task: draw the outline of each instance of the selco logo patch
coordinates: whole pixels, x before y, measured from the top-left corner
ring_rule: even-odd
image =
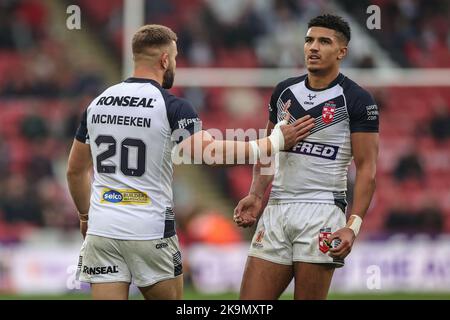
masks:
[[[143,205],[151,203],[150,199],[146,193],[137,190],[129,189],[110,189],[104,188],[102,191],[101,203],[111,203],[115,204],[128,205],[132,204],[137,205]]]
[[[123,197],[121,193],[114,190],[109,190],[111,191],[108,191],[103,194],[103,200],[108,202],[115,203],[121,202],[123,199]]]

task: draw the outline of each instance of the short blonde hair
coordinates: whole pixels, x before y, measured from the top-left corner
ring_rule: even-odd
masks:
[[[134,55],[144,53],[144,50],[149,47],[158,47],[168,45],[173,41],[177,42],[177,37],[176,33],[169,28],[165,26],[161,25],[152,24],[150,25],[146,25],[142,27],[137,31],[133,37],[132,42],[132,51]]]

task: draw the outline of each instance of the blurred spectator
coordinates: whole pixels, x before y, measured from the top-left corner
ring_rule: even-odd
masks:
[[[48,130],[46,122],[43,118],[34,107],[30,109],[30,114],[25,117],[22,121],[21,126],[21,132],[26,139],[31,140],[40,140],[45,139],[48,135]]]
[[[424,205],[417,213],[420,221],[420,225],[418,229],[424,232],[432,234],[438,234],[443,231],[444,223],[444,215],[441,208],[436,204],[435,200]]]
[[[0,190],[2,190],[1,186],[1,182],[9,173],[10,152],[8,147],[7,146],[4,142],[1,135],[0,136]]]
[[[424,176],[424,171],[421,158],[417,152],[413,149],[401,157],[398,161],[397,165],[395,166],[394,173],[395,178],[399,181],[404,181],[410,179],[416,179],[423,182]]]
[[[51,149],[48,147],[49,141],[41,141],[39,142],[32,142],[29,146],[30,156],[27,173],[27,178],[31,181],[39,182],[40,180],[45,178],[54,176],[53,167],[53,153],[50,152]]]
[[[78,217],[74,214],[71,200],[67,195],[61,185],[56,181],[50,178],[38,180],[40,181],[36,186],[36,191],[44,222],[47,227],[63,229],[63,230],[78,227]]]
[[[3,219],[8,223],[16,223],[25,222],[39,226],[43,226],[42,212],[38,202],[37,196],[33,191],[29,184],[22,176],[15,175],[8,178],[5,184],[5,188],[2,193],[2,197],[0,199],[0,207],[3,214]]]
[[[402,203],[395,203],[394,206],[388,209],[384,225],[385,230],[391,233],[414,233],[420,226],[420,220],[418,216],[414,214],[412,208]]]
[[[367,17],[365,13],[368,6],[374,4],[380,6],[381,10],[382,32],[378,32],[374,30],[368,34],[375,37],[385,49],[396,61],[400,65],[404,67],[450,67],[450,52],[448,42],[449,33],[448,20],[450,13],[450,2],[443,0],[426,0],[382,1],[368,0],[362,1],[340,0],[338,2],[342,4],[359,21],[361,25],[365,25]]]
[[[443,230],[444,224],[444,216],[442,210],[434,203],[426,203],[417,210],[415,210],[407,206],[399,205],[388,210],[385,226],[386,230],[392,233],[404,233],[408,234],[425,233],[432,235],[440,234]]]
[[[6,9],[0,7],[0,49],[13,49],[15,46],[15,39],[13,35],[11,17],[6,10]]]
[[[368,69],[375,68],[375,63],[373,57],[370,55],[365,55],[358,60],[360,61],[357,61],[356,66],[358,68]]]
[[[435,109],[435,113],[429,124],[430,131],[433,138],[440,142],[442,142],[449,138],[450,138],[450,116],[449,107],[444,104],[439,104]]]

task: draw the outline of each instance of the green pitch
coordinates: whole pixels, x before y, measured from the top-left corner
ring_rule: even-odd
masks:
[[[376,293],[372,294],[368,293],[354,294],[341,294],[333,293],[329,295],[329,300],[450,300],[450,292],[448,293]],[[90,296],[87,294],[69,293],[62,295],[4,295],[0,294],[0,300],[89,300]],[[238,294],[234,293],[216,294],[207,294],[199,293],[192,289],[186,288],[184,294],[184,300],[235,300],[238,298]],[[287,300],[291,300],[293,296],[290,294],[284,294],[280,299]],[[138,295],[129,298],[136,300],[142,300],[142,296]]]

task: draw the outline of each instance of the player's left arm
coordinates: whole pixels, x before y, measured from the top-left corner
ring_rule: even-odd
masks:
[[[333,233],[329,240],[330,242],[337,237],[341,240],[341,244],[335,248],[330,248],[330,256],[343,259],[350,253],[354,241],[356,237],[364,217],[368,209],[375,190],[376,163],[378,154],[379,134],[371,132],[356,132],[351,134],[351,141],[356,171],[356,176],[354,188],[354,197],[351,214],[345,227]]]
[[[350,253],[354,241],[358,233],[365,215],[368,209],[375,190],[376,162],[377,162],[379,141],[379,117],[378,108],[375,101],[369,93],[362,89],[358,88],[349,93],[349,110],[352,154],[353,154],[356,170],[356,178],[355,183],[352,210],[345,227],[333,233],[329,240],[339,238],[342,242],[335,248],[330,248],[330,256],[343,259]]]
[[[354,198],[352,208],[352,215],[356,215],[363,219],[368,209],[375,190],[376,165],[377,161],[379,144],[379,133],[356,132],[351,134],[351,141],[356,171],[356,176],[354,190]]]
[[[92,160],[90,146],[75,139],[72,146],[68,160],[67,179],[69,190],[76,207],[79,213],[80,223],[80,228],[84,238],[87,230],[88,211],[89,213],[91,190],[91,180]]]

